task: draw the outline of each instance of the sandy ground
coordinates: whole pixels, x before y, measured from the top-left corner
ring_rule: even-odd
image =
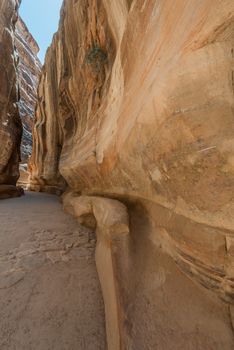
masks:
[[[44,194],[27,193],[23,198],[0,201],[0,350],[106,350],[105,337],[104,310],[102,297],[94,260],[95,237],[93,233],[78,225],[74,219],[64,213],[57,197]]]

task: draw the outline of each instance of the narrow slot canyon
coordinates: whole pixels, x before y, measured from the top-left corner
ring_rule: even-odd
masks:
[[[39,45],[21,15],[20,8],[27,6],[25,0],[0,0],[0,307],[0,350],[234,350],[234,92],[234,0],[133,0],[63,0],[58,28],[46,53],[44,62],[40,61]]]

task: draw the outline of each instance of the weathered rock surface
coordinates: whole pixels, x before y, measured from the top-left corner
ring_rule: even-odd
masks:
[[[21,18],[18,18],[18,8],[21,1],[8,1],[2,0],[0,6],[0,135],[1,139],[0,150],[0,184],[14,186],[20,176],[19,165],[22,156],[22,160],[26,163],[31,152],[32,142],[32,129],[34,113],[37,95],[37,88],[41,65],[37,57],[38,47]],[[6,195],[11,193],[15,195],[21,193],[16,187],[14,191],[12,189]],[[1,198],[6,191],[5,187],[1,187]],[[22,132],[23,134],[22,146],[21,144]]]
[[[17,187],[12,185],[0,185],[0,199],[5,199],[19,197],[23,195],[24,193],[24,191],[21,187]]]
[[[22,126],[19,114],[17,103],[19,100],[18,81],[17,74],[17,58],[14,39],[15,24],[17,20],[17,12],[19,4],[19,0],[1,0],[0,5],[0,140],[0,184],[4,184],[15,185],[19,175],[20,150],[20,146],[22,131]]]
[[[19,111],[23,126],[23,134],[21,146],[21,157],[23,162],[27,162],[32,150],[32,132],[35,108],[37,100],[37,90],[41,68],[41,64],[37,56],[39,49],[38,45],[20,16],[16,24],[15,37],[15,44],[18,52],[19,62],[17,67],[19,80],[20,92]]]
[[[65,196],[65,209],[73,211],[73,195],[81,193],[92,196],[104,196],[121,200],[126,204],[130,217],[130,240],[128,244],[129,258],[122,258],[109,241],[105,244],[110,247],[109,254],[115,254],[116,269],[109,271],[109,278],[116,282],[120,297],[117,304],[120,309],[121,339],[125,344],[115,343],[112,348],[144,349],[157,347],[157,336],[160,326],[155,316],[159,310],[155,306],[167,280],[168,301],[171,295],[172,281],[165,277],[176,271],[168,255],[175,261],[182,271],[194,281],[194,291],[203,286],[204,302],[199,306],[207,311],[213,309],[208,301],[212,292],[212,299],[218,296],[230,305],[234,304],[234,162],[233,158],[234,142],[234,94],[233,81],[234,59],[234,2],[230,0],[193,0],[189,1],[153,0],[120,1],[116,2],[89,0],[65,0],[59,29],[47,54],[45,66],[39,88],[39,100],[34,131],[34,146],[31,167],[31,188],[35,190],[50,191],[69,189],[69,193]],[[174,347],[178,334],[188,340],[178,348],[205,349],[232,349],[233,339],[225,343],[226,335],[220,333],[221,344],[216,343],[216,326],[210,330],[209,341],[202,332],[195,342],[191,340],[196,332],[193,322],[193,307],[182,311],[171,306],[167,309],[167,301],[162,299],[161,316],[171,312],[171,321],[188,317],[191,321],[191,328],[180,322],[176,331],[171,324],[169,337],[167,330],[161,328],[165,343],[162,349]],[[218,301],[212,317],[218,317],[223,328],[228,327],[231,335],[231,315],[223,301]],[[161,285],[157,293],[152,291],[151,282]],[[152,261],[161,266],[164,272],[156,271]],[[151,306],[155,313],[146,318]],[[177,277],[187,285],[186,278]],[[139,228],[136,222],[142,216]],[[137,343],[133,335],[140,337]],[[142,275],[146,279],[144,284],[141,279]],[[89,209],[93,214],[92,203]]]
[[[71,214],[78,218],[79,222],[88,226],[96,227],[97,236],[96,257],[96,263],[103,294],[105,306],[108,349],[141,349],[145,350],[152,349],[191,349],[195,350],[210,349],[224,349],[231,350],[234,345],[233,323],[233,312],[229,305],[222,302],[209,291],[200,289],[189,279],[182,274],[165,251],[164,247],[160,240],[160,232],[153,230],[141,207],[132,204],[128,209],[119,201],[100,197],[80,196],[68,192],[64,197],[64,209]]]

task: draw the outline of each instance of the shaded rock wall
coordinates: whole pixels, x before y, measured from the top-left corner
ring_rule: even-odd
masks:
[[[31,167],[31,189],[45,191],[70,190],[65,197],[65,209],[78,217],[82,214],[78,194],[115,198],[125,203],[130,216],[130,239],[127,244],[128,258],[124,260],[104,233],[104,245],[116,267],[109,271],[119,291],[115,296],[106,296],[106,305],[114,298],[120,314],[117,318],[119,322],[120,337],[110,349],[122,348],[141,349],[157,347],[156,330],[161,329],[162,341],[169,340],[165,349],[175,345],[177,333],[194,343],[181,344],[182,349],[187,344],[192,349],[214,348],[231,349],[233,345],[231,325],[232,306],[234,302],[234,214],[234,164],[233,160],[234,108],[233,80],[234,58],[234,4],[232,0],[192,0],[188,2],[181,0],[144,0],[111,2],[104,0],[65,0],[61,14],[60,27],[47,54],[45,66],[39,88],[39,100],[34,131],[34,146]],[[186,298],[184,292],[173,286],[176,278],[169,279],[172,274],[188,286],[189,292],[200,296],[194,297],[197,313],[190,307],[187,314],[171,306],[168,310],[162,294],[178,293],[180,299]],[[146,315],[150,306],[157,315],[156,298],[162,297],[161,313],[165,318],[163,326],[152,313],[148,323]],[[212,318],[212,309],[222,325],[223,333],[219,334],[219,324],[211,325],[202,318],[203,309]],[[176,321],[179,316],[178,328],[171,325],[169,338],[167,333],[169,316]],[[172,263],[171,258],[195,284],[186,281]],[[150,285],[156,278],[160,280],[154,293]],[[90,203],[88,218],[93,215],[98,220]],[[163,274],[153,266],[153,260],[164,270]],[[182,317],[190,320],[188,329]],[[216,300],[216,295],[228,303]],[[142,221],[137,225],[136,220],[141,216]],[[141,305],[141,314],[137,310],[137,305]],[[138,344],[133,341],[139,335]],[[145,275],[145,284],[140,280]],[[145,324],[140,327],[141,318]]]
[[[234,345],[233,323],[232,316],[233,309],[227,304],[220,302],[211,291],[197,286],[181,272],[177,268],[164,247],[165,243],[160,238],[160,232],[155,228],[141,205],[134,203],[128,204],[128,208],[118,201],[106,198],[89,196],[82,196],[72,193],[67,193],[64,197],[64,209],[76,217],[80,223],[96,229],[97,236],[96,259],[97,268],[102,288],[105,305],[108,349],[146,349],[191,349],[195,350],[210,349],[224,349],[231,350]]]
[[[23,126],[23,134],[21,146],[21,153],[22,161],[26,163],[32,151],[32,132],[34,115],[37,98],[37,90],[41,68],[41,64],[37,56],[39,48],[35,40],[32,36],[22,19],[21,20],[20,16],[16,24],[15,39],[15,43],[19,57],[18,69],[20,92],[19,111]]]
[[[15,24],[17,20],[17,10],[19,5],[19,1],[11,0],[1,0],[0,5],[0,137],[1,141],[0,146],[0,184],[4,184],[15,185],[19,175],[20,146],[22,131],[22,127],[17,104],[19,97],[17,71],[17,56],[14,41],[14,36]]]

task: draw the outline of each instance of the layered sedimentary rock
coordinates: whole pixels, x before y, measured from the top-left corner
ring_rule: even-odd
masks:
[[[108,321],[113,313],[115,319],[107,329],[109,349],[121,349],[176,348],[177,335],[185,340],[177,343],[179,348],[203,349],[208,348],[232,349],[233,345],[233,331],[231,327],[234,299],[234,138],[234,4],[232,0],[193,0],[189,1],[153,0],[120,1],[116,2],[89,0],[65,0],[61,14],[60,26],[47,55],[39,90],[39,100],[34,131],[34,146],[31,167],[31,189],[45,191],[68,190],[63,199],[65,210],[97,228],[98,241],[97,258],[100,279],[102,283]],[[98,196],[116,199],[125,203],[129,218],[129,230],[122,231],[122,221],[107,220],[119,206],[97,201]],[[191,306],[183,312],[183,305],[171,297],[178,294],[178,298]],[[100,263],[100,246],[106,259]],[[180,307],[173,307],[168,300],[174,300]],[[180,275],[173,261],[187,277]],[[189,295],[177,283],[184,283]],[[197,308],[190,305],[190,295]],[[114,285],[116,292],[108,293]],[[208,319],[202,319],[205,312]],[[214,318],[219,321],[209,323]],[[96,213],[102,207],[102,213]]]
[[[17,56],[14,41],[15,24],[17,20],[17,12],[19,4],[19,1],[11,0],[1,0],[0,5],[0,140],[0,184],[11,185],[15,185],[19,175],[20,147],[22,131],[22,127],[17,104],[19,97],[17,71]]]
[[[21,156],[23,162],[27,162],[32,150],[32,131],[35,107],[37,100],[37,90],[39,78],[41,71],[41,64],[37,56],[39,49],[38,44],[32,36],[22,19],[21,20],[20,16],[16,24],[15,37],[15,44],[18,52],[19,60],[18,67],[17,65],[19,80],[20,92],[19,111],[23,126],[23,134],[21,146]]]

